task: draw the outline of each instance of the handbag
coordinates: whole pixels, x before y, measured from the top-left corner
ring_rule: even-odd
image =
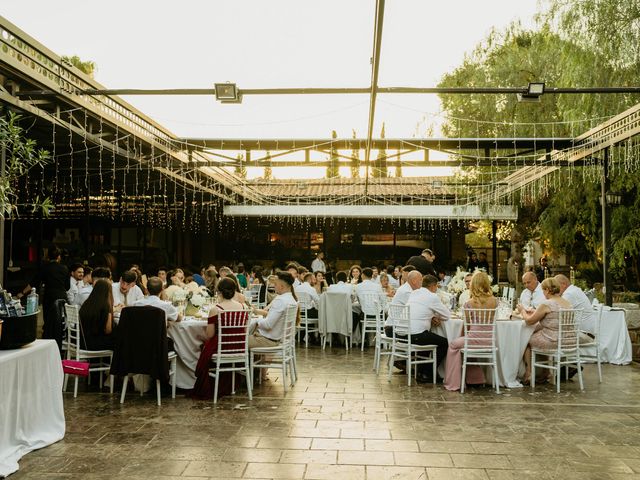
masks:
[[[90,363],[77,360],[67,359],[62,360],[63,373],[85,377],[89,376]],[[82,327],[79,322],[79,329],[83,339],[86,345],[86,340],[84,340],[84,335]]]
[[[77,360],[64,359],[62,362],[63,372],[66,374],[76,375],[80,376],[85,377],[89,376],[89,371],[90,363],[88,362],[77,361]]]

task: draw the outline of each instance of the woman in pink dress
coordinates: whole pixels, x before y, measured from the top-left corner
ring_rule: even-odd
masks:
[[[218,315],[221,311],[236,310],[241,310],[245,309],[245,305],[233,299],[237,291],[237,282],[231,277],[225,277],[219,281],[216,288],[222,300],[210,309],[206,334],[207,339],[203,346],[195,371],[196,377],[196,381],[189,395],[193,398],[211,400],[214,393],[214,384],[209,374],[209,370],[212,364],[212,355],[217,352],[218,340],[216,329]],[[229,394],[231,391],[231,372],[223,372],[220,378],[218,392],[219,397]]]
[[[482,271],[476,271],[472,277],[470,285],[470,298],[463,306],[466,315],[474,314],[467,309],[493,309],[494,312],[489,313],[491,320],[495,315],[495,311],[498,303],[491,290],[491,283],[487,274]],[[445,389],[452,391],[460,390],[462,379],[462,357],[461,350],[464,346],[465,337],[461,336],[449,343],[446,362],[445,377]],[[476,365],[467,365],[465,384],[476,385],[485,383],[485,378],[482,369]],[[478,338],[478,340],[470,340],[469,343],[481,345],[486,342],[487,330],[494,326],[472,326],[468,333],[469,339]]]
[[[559,283],[553,278],[547,278],[541,284],[541,289],[546,299],[534,310],[529,310],[519,303],[517,309],[522,316],[527,325],[534,325],[539,322],[535,332],[532,335],[524,354],[524,359],[526,366],[526,370],[523,383],[528,384],[530,380],[531,368],[531,347],[538,349],[554,349],[558,347],[559,309],[569,309],[573,308],[570,302],[565,299],[561,296]],[[546,376],[540,379],[544,381],[549,375],[549,371],[545,370]]]

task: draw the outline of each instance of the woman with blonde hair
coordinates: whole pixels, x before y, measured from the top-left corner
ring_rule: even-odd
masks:
[[[474,313],[467,311],[472,309],[494,310],[488,314],[494,316],[498,303],[491,289],[491,283],[487,274],[482,271],[476,271],[472,276],[469,289],[470,293],[470,298],[463,306],[465,316]],[[462,362],[461,349],[463,348],[465,337],[461,336],[449,343],[449,348],[447,354],[445,381],[445,389],[453,391],[460,390],[462,380]],[[466,372],[466,383],[471,385],[484,384],[485,380],[483,371],[479,366],[469,365]],[[470,343],[483,343],[486,336],[486,329],[491,327],[478,325],[475,329],[471,329],[467,333],[470,339],[478,336],[478,340],[470,340]]]
[[[559,314],[559,309],[573,309],[572,304],[561,296],[559,283],[553,278],[546,278],[541,284],[541,288],[545,298],[535,310],[525,308],[522,304],[518,304],[517,309],[527,325],[532,325],[539,324],[530,339],[524,354],[524,359],[526,367],[526,371],[523,383],[527,384],[530,380],[531,368],[531,347],[538,349],[556,349],[558,344]],[[548,377],[549,371],[546,370],[547,377],[543,378],[543,382]],[[584,341],[590,341],[585,336]]]

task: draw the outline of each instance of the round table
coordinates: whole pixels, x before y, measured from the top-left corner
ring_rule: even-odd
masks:
[[[196,381],[195,371],[200,354],[202,346],[206,340],[206,332],[207,320],[187,317],[180,322],[168,322],[169,326],[167,334],[174,342],[174,348],[178,356],[176,368],[176,384],[178,388],[187,389],[192,389]]]

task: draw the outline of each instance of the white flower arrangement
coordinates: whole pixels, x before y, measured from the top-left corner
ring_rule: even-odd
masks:
[[[493,283],[493,277],[487,272],[483,270],[476,268],[473,272],[469,272],[465,271],[462,267],[458,267],[456,273],[447,286],[447,290],[450,294],[459,295],[465,290],[466,290],[466,286],[464,282],[464,278],[470,273],[474,273],[480,271],[487,273],[490,282]],[[498,285],[494,285],[490,288],[494,294],[499,292],[499,288]]]
[[[466,288],[464,281],[465,276],[466,277],[469,272],[465,271],[462,267],[458,267],[455,274],[447,286],[447,291],[452,294],[457,295],[463,292]]]
[[[444,290],[442,289],[438,289],[437,291],[437,295],[442,303],[446,306],[449,307],[451,306],[451,302],[452,294],[448,293]]]
[[[190,300],[191,304],[196,307],[201,307],[205,302],[205,296],[200,293],[195,293],[191,296]]]

